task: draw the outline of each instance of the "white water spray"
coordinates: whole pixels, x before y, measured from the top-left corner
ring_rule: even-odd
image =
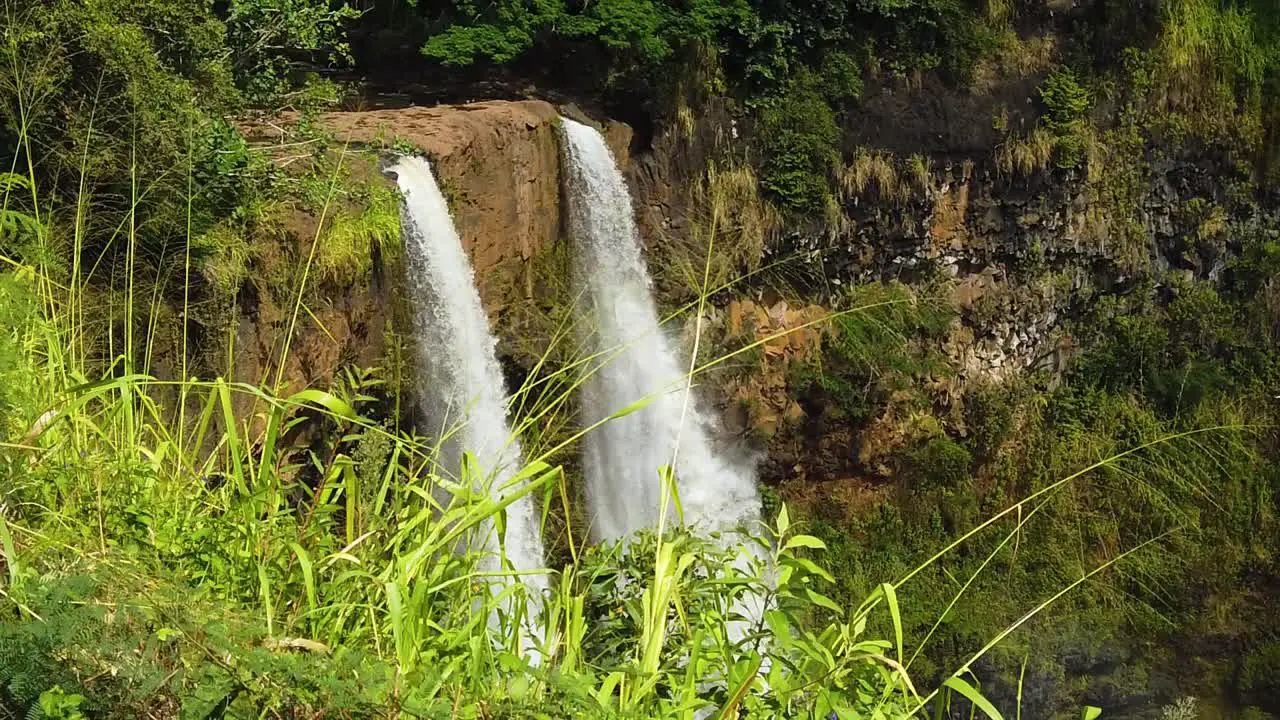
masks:
[[[677,487],[686,523],[708,530],[729,530],[758,523],[760,507],[753,470],[734,464],[715,451],[708,422],[693,398],[686,398],[686,369],[660,326],[627,186],[602,136],[591,127],[562,118],[567,161],[569,228],[575,243],[578,281],[584,288],[585,312],[594,322],[588,347],[602,354],[599,368],[586,380],[583,390],[584,420],[590,425],[644,398],[655,398],[645,408],[607,423],[587,435],[584,463],[594,534],[601,539],[620,539],[639,529],[657,526],[661,506],[660,469],[675,460]]]
[[[521,449],[506,417],[507,393],[487,319],[474,280],[474,274],[428,162],[418,157],[401,157],[390,167],[404,196],[402,225],[421,376],[418,388],[423,412],[444,434],[439,460],[440,471],[462,479],[463,451],[472,453],[479,467],[468,472],[478,491],[502,496],[518,491],[511,481],[521,468]],[[495,573],[505,568],[522,573],[545,567],[537,513],[528,495],[507,506],[504,542],[500,543],[494,521],[486,521],[469,549],[483,553],[480,570]],[[543,573],[520,576],[529,591],[529,617],[535,617],[548,581]]]

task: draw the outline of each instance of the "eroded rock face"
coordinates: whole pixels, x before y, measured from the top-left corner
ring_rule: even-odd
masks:
[[[538,257],[562,241],[562,206],[560,143],[557,122],[560,115],[575,115],[600,129],[622,168],[630,165],[631,128],[620,122],[595,123],[571,106],[558,107],[544,101],[523,100],[324,113],[315,122],[336,140],[330,148],[345,148],[343,171],[352,183],[381,182],[379,167],[391,153],[420,151],[430,159],[475,272],[482,301],[500,341],[500,352],[522,362],[543,352],[519,341],[524,336],[538,337],[546,306],[561,301],[564,267],[548,268]],[[293,333],[281,378],[288,388],[326,387],[351,364],[370,367],[398,362],[386,342],[407,325],[402,270],[387,260],[396,254],[373,251],[371,276],[363,279],[313,277],[307,291],[316,306],[298,324],[290,321],[296,287],[260,279],[290,277],[310,253],[315,237],[326,243],[319,209],[300,203],[283,204],[273,230],[254,239],[253,276],[241,293],[234,376],[247,382],[272,373],[282,359],[285,336]],[[272,153],[284,164],[295,159],[299,116],[289,114],[264,120],[242,119],[238,127],[253,146]],[[328,227],[338,212],[360,212],[360,207],[329,208]],[[215,348],[211,356],[226,358],[225,349]]]
[[[341,137],[356,143],[380,144],[405,143],[425,151],[450,202],[456,224],[472,262],[486,309],[493,315],[531,288],[529,259],[556,243],[560,233],[560,168],[556,130],[557,110],[543,101],[495,101],[463,105],[394,109],[325,114],[320,122]]]

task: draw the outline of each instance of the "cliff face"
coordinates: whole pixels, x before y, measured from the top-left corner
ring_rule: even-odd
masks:
[[[280,216],[255,241],[253,266],[236,307],[240,317],[232,354],[235,378],[255,382],[279,364],[287,333],[294,328],[282,375],[290,388],[330,385],[347,366],[394,368],[394,377],[412,377],[403,328],[410,326],[398,250],[361,236],[370,233],[359,222],[349,223],[371,208],[369,186],[390,192],[391,183],[380,174],[383,154],[390,152],[421,152],[429,156],[473,265],[485,307],[494,319],[533,291],[532,258],[556,243],[560,232],[559,163],[554,108],[546,102],[525,101],[323,114],[316,122],[332,140],[327,157],[342,160],[338,176],[347,190],[363,188],[355,197],[329,208],[301,203],[285,204],[278,212]],[[243,131],[254,146],[289,159],[287,149],[298,140],[297,117],[286,116],[281,122],[247,124]],[[337,254],[328,272],[315,272],[303,302],[310,311],[297,322],[290,322],[298,273],[305,261]],[[380,208],[382,224],[398,225],[399,211],[393,197]],[[356,237],[335,238],[334,227],[354,225]],[[354,256],[329,248],[354,239]],[[224,367],[216,357],[209,365]]]
[[[431,160],[438,179],[450,203],[454,219],[474,267],[483,300],[491,313],[499,313],[513,298],[526,294],[531,282],[529,260],[555,243],[560,233],[560,171],[555,122],[559,114],[549,102],[522,101],[325,114],[319,121],[339,138],[366,145],[384,145],[422,150]]]
[[[1198,154],[1140,156],[1125,189],[1127,205],[1116,207],[1115,189],[1084,172],[1046,167],[1021,172],[1000,167],[998,139],[986,132],[935,138],[909,175],[903,149],[918,139],[918,123],[883,128],[877,144],[865,118],[938,114],[938,95],[921,88],[880,92],[849,119],[848,136],[866,144],[853,148],[832,209],[821,216],[785,222],[765,202],[741,159],[751,131],[725,101],[708,101],[686,123],[672,123],[630,158],[631,132],[625,124],[610,123],[603,128],[632,185],[635,209],[661,300],[674,303],[690,299],[689,268],[699,268],[714,222],[716,266],[727,280],[771,264],[785,268],[785,282],[805,301],[789,311],[819,314],[851,286],[879,280],[919,281],[942,278],[957,318],[937,346],[956,372],[934,384],[935,400],[952,406],[971,384],[1012,379],[1037,371],[1059,374],[1078,347],[1068,326],[1103,295],[1128,293],[1141,278],[1170,268],[1201,280],[1219,277],[1233,246],[1224,239],[1261,228],[1273,217],[1268,210],[1232,202],[1216,178],[1233,173],[1210,148]],[[431,158],[476,271],[483,300],[505,348],[536,345],[528,323],[540,304],[563,303],[562,266],[542,267],[536,259],[562,241],[560,155],[555,121],[561,112],[585,119],[577,109],[534,100],[325,114],[319,122],[348,146],[383,151],[416,149]],[[815,433],[872,446],[883,429],[850,426],[824,417],[820,400],[802,410],[779,375],[789,366],[776,351],[765,358],[756,379],[711,382],[732,429],[753,433],[768,449],[767,476],[837,480],[864,474],[876,453],[857,456],[802,439]],[[389,322],[387,288],[330,288],[320,319],[347,344],[336,351],[323,332],[305,333],[287,374],[308,383],[332,378],[341,362],[358,358],[367,364],[382,352],[380,325]],[[715,298],[712,325],[727,336],[741,334],[725,311],[730,299],[747,296],[775,315],[786,316],[771,294],[778,279],[749,276]],[[264,364],[286,323],[268,306],[244,323],[242,347],[260,347],[252,369]],[[315,218],[292,222],[299,246],[307,244]],[[987,113],[988,106],[961,98],[952,103],[969,115]],[[747,404],[758,410],[744,415],[734,410]]]
[[[364,188],[337,207],[325,208],[298,203],[284,206],[271,228],[255,241],[254,268],[241,293],[239,328],[234,341],[235,377],[253,382],[278,363],[289,327],[294,329],[283,376],[291,388],[330,384],[345,366],[403,365],[403,350],[386,342],[411,343],[397,329],[409,326],[397,250],[363,238],[354,256],[338,256],[336,268],[314,274],[305,304],[310,312],[297,323],[290,322],[298,270],[309,256],[322,257],[336,240],[332,229],[370,209],[368,186],[389,188],[392,184],[380,174],[383,157],[392,152],[421,152],[430,160],[476,274],[482,300],[507,354],[536,357],[539,351],[522,341],[535,307],[562,278],[539,277],[547,271],[539,259],[562,240],[560,158],[557,121],[562,112],[592,122],[573,106],[558,108],[547,102],[528,100],[324,113],[314,121],[329,138],[329,161],[341,158],[340,179],[351,188]],[[252,145],[290,159],[286,151],[298,138],[298,116],[285,116],[280,122],[248,123],[242,128]],[[620,122],[600,127],[620,164],[629,165],[630,128]],[[343,272],[343,266],[372,266],[372,272]],[[287,278],[286,282],[272,283],[271,277]],[[315,254],[310,245],[319,238]]]
[[[847,119],[853,160],[842,170],[834,205],[820,216],[784,221],[762,198],[742,148],[751,146],[751,129],[727,102],[715,100],[658,132],[631,158],[632,133],[625,124],[607,123],[604,133],[627,172],[660,300],[674,304],[690,299],[689,269],[700,269],[709,233],[715,232],[714,265],[726,280],[775,264],[785,270],[783,280],[803,302],[780,308],[773,293],[780,276],[749,275],[713,299],[711,326],[726,344],[745,332],[728,307],[732,299],[749,297],[769,322],[750,322],[751,333],[778,332],[796,312],[807,322],[839,302],[845,288],[872,281],[941,282],[956,319],[935,345],[955,372],[935,379],[930,390],[937,406],[952,407],[972,384],[1014,379],[1034,372],[1061,373],[1078,347],[1069,325],[1102,296],[1128,293],[1145,277],[1170,268],[1200,280],[1219,278],[1234,247],[1229,241],[1275,220],[1273,211],[1231,200],[1219,179],[1235,173],[1213,148],[1173,155],[1154,150],[1134,157],[1120,208],[1115,187],[1082,170],[1001,168],[998,133],[949,131],[912,157],[913,173],[903,155],[921,138],[919,121],[896,128],[885,123],[894,114],[944,119],[951,104],[967,127],[1000,99],[947,98],[932,88],[881,90]],[[519,361],[540,341],[528,318],[564,301],[566,266],[540,266],[538,259],[562,241],[560,155],[555,121],[561,112],[586,120],[577,109],[531,100],[325,114],[319,121],[341,141],[377,152],[419,150],[431,158],[476,271],[481,294],[504,348]],[[753,434],[767,449],[766,478],[836,480],[876,474],[877,449],[888,431],[875,423],[861,427],[827,415],[822,397],[800,404],[783,378],[791,361],[786,348],[766,354],[754,378],[714,378],[709,386],[732,430]],[[305,331],[286,375],[306,384],[332,378],[343,361],[370,362],[380,356],[392,291],[377,284],[329,289],[319,316],[329,333]],[[285,326],[282,313],[264,304],[244,323],[242,347],[259,347],[245,366],[260,371]],[[293,222],[300,247],[314,231],[314,217]],[[865,450],[851,454],[841,449],[852,442]],[[868,128],[877,117],[878,136]]]
[[[846,289],[862,284],[897,280],[920,290],[942,288],[943,301],[955,314],[948,330],[928,343],[946,362],[946,371],[927,379],[927,396],[940,416],[957,415],[967,389],[1041,374],[1057,378],[1081,349],[1075,325],[1105,298],[1152,291],[1143,284],[1180,279],[1219,282],[1246,237],[1256,236],[1280,220],[1280,211],[1266,196],[1244,197],[1238,188],[1250,181],[1249,171],[1227,160],[1224,148],[1210,143],[1175,147],[1150,141],[1104,163],[1065,169],[1048,160],[1035,167],[1009,167],[1003,155],[1019,138],[989,131],[991,106],[1034,90],[1035,82],[1020,81],[985,100],[933,87],[879,88],[846,117],[847,162],[836,173],[834,199],[826,211],[782,221],[755,192],[737,193],[718,185],[741,161],[752,140],[745,118],[712,101],[690,126],[672,125],[656,135],[649,151],[633,157],[631,173],[637,213],[652,259],[672,252],[696,259],[715,214],[717,252],[741,275],[760,268],[782,268],[749,276],[716,297],[707,328],[720,333],[726,349],[804,321],[847,300]],[[883,475],[882,456],[907,439],[896,430],[892,409],[872,420],[852,421],[832,413],[830,398],[798,398],[801,389],[783,380],[808,349],[766,349],[752,376],[710,383],[731,429],[752,434],[766,449],[764,481],[860,482]],[[675,300],[688,300],[688,284],[671,273],[674,263],[654,263],[657,284]],[[764,304],[745,336],[730,304],[736,295]],[[920,117],[936,120],[938,132],[924,137]],[[786,286],[789,302],[779,304],[778,282]],[[964,130],[985,119],[986,129]]]

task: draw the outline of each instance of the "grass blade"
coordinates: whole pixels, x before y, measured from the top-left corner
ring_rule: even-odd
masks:
[[[991,703],[966,681],[956,675],[945,681],[944,686],[957,691],[992,720],[1003,720],[1002,716],[996,708]]]
[[[902,622],[899,607],[896,596],[896,591],[891,583],[883,583],[884,594],[891,618],[894,629],[897,657],[900,662],[905,662],[904,645]]]
[[[4,517],[0,513],[0,550],[3,554],[9,577],[10,588],[17,586],[20,578],[20,567],[15,544],[9,527]]]

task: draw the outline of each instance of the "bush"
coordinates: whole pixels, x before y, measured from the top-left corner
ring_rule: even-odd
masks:
[[[1014,414],[1022,394],[1011,381],[980,386],[969,391],[964,398],[964,421],[973,445],[976,457],[983,461],[993,460],[997,451],[1010,435],[1014,425]]]
[[[958,442],[946,436],[939,436],[930,439],[923,444],[909,451],[902,460],[902,473],[910,483],[923,488],[960,488],[970,476],[973,460],[970,451]]]
[[[423,55],[447,65],[463,66],[484,62],[500,64],[512,63],[537,46],[558,48],[562,53],[586,48],[604,60],[603,66],[590,69],[600,87],[615,78],[628,78],[634,84],[638,77],[655,75],[654,71],[697,44],[719,45],[719,36],[733,28],[759,26],[759,22],[746,0],[695,0],[687,4],[665,0],[604,0],[572,9],[563,3],[528,3],[518,0],[501,0],[479,9],[471,2],[449,0],[422,49]]]
[[[1091,101],[1089,92],[1079,83],[1073,70],[1069,68],[1059,68],[1048,75],[1038,91],[1046,112],[1046,125],[1055,136],[1058,153],[1057,163],[1060,168],[1075,168],[1084,158],[1087,127],[1087,116]]]
[[[760,140],[765,154],[760,186],[782,206],[795,212],[814,212],[822,209],[831,197],[831,174],[839,158],[840,131],[835,120],[835,114],[819,87],[819,77],[804,72],[793,81],[785,94],[762,104],[760,115]]]
[[[1090,107],[1090,94],[1078,81],[1074,71],[1069,68],[1060,68],[1048,74],[1039,90],[1040,97],[1046,108],[1049,126],[1056,130],[1066,129],[1084,118]]]
[[[1280,696],[1280,640],[1263,643],[1245,655],[1241,663],[1239,682],[1239,688],[1246,699],[1260,701],[1267,699],[1274,700]]]
[[[237,84],[252,103],[270,105],[286,93],[306,83],[297,71],[304,63],[329,68],[351,61],[350,50],[345,38],[346,25],[360,17],[361,12],[347,3],[334,0],[229,0],[223,13],[227,36],[227,47],[232,48],[231,61]]]

